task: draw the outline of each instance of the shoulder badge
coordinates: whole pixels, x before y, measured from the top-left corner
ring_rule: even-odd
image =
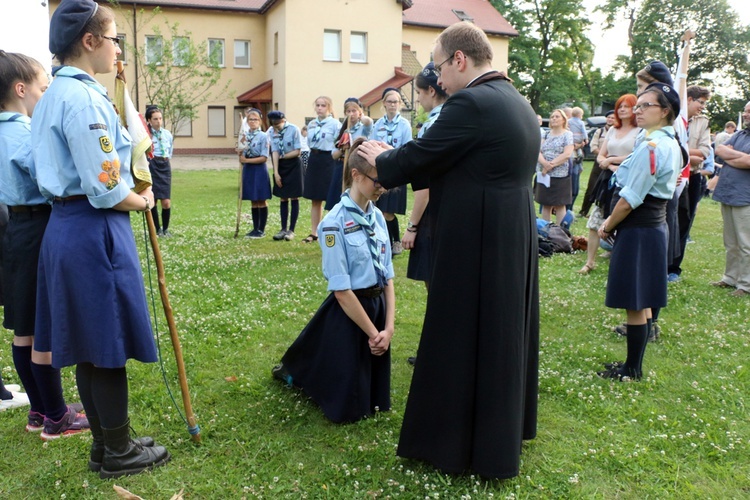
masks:
[[[328,248],[335,246],[335,234],[326,234],[325,237],[325,243]]]
[[[99,139],[100,145],[103,152],[107,153],[111,153],[113,150],[113,146],[108,136],[100,136]]]

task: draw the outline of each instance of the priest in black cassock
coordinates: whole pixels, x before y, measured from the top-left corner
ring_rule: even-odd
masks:
[[[426,461],[448,473],[474,472],[486,478],[508,478],[518,475],[522,440],[536,437],[539,329],[537,232],[531,182],[539,152],[540,138],[536,114],[503,73],[492,70],[492,49],[486,35],[473,24],[464,22],[449,27],[438,37],[433,54],[440,84],[450,96],[437,120],[422,137],[393,150],[373,140],[362,145],[359,152],[377,167],[379,182],[386,188],[412,182],[429,182],[433,259],[426,313],[398,448],[398,456]]]

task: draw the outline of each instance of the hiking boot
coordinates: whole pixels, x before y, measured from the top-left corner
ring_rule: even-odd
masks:
[[[295,233],[294,232],[290,230],[291,231],[286,231],[286,232],[283,238],[286,241],[290,241],[294,239],[295,235]]]
[[[26,428],[25,428],[27,432],[41,432],[44,428],[44,422],[45,418],[43,414],[33,411],[29,411],[27,423]]]
[[[91,430],[93,441],[90,453],[90,459],[88,465],[90,471],[95,472],[99,472],[102,466],[105,449],[104,438],[99,419],[98,417],[89,416],[88,419],[91,426]],[[153,438],[146,436],[133,440],[145,447],[151,447],[155,445]]]
[[[44,428],[40,436],[43,440],[48,441],[84,432],[89,430],[90,425],[85,415],[78,412],[68,404],[66,412],[60,420],[56,422],[46,417],[44,419]]]
[[[102,428],[105,449],[99,473],[101,479],[107,479],[136,474],[163,465],[169,461],[170,455],[165,447],[155,444],[149,447],[131,439],[129,422],[129,418],[122,426],[112,429]]]

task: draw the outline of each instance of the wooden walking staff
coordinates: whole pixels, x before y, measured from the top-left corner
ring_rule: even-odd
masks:
[[[244,165],[240,160],[239,177],[238,200],[236,223],[234,238],[237,238],[239,233],[241,219],[242,199],[242,177]],[[240,136],[243,132],[241,126],[238,136],[238,150],[240,145]],[[241,122],[245,121],[240,113]]]
[[[145,121],[132,104],[126,88],[122,62],[118,60],[115,87],[115,104],[123,126],[129,129],[133,142],[133,148],[131,162],[131,170],[136,183],[135,191],[139,192],[152,185],[152,181],[145,153],[151,148],[151,140],[146,129]],[[156,264],[160,295],[164,310],[176,359],[177,369],[188,428],[191,438],[195,442],[200,442],[200,428],[197,424],[193,413],[181,347],[171,306],[166,285],[163,261],[159,247],[155,226],[151,211],[146,211],[145,215],[148,225],[150,241]]]

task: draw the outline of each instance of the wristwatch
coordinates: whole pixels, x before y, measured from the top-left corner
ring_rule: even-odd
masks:
[[[150,200],[145,196],[142,196],[142,197],[146,203],[146,207],[143,211],[143,212],[147,212],[152,209],[151,208]]]
[[[414,232],[416,232],[418,228],[418,224],[411,223],[410,219],[407,223],[407,231]]]

